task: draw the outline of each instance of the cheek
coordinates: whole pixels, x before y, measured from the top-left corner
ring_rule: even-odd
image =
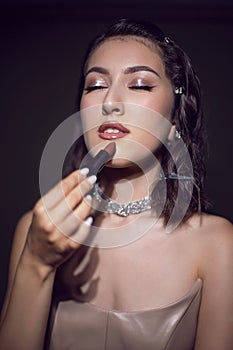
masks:
[[[127,120],[129,124],[132,129],[132,137],[135,138],[143,144],[148,144],[150,145],[159,141],[162,143],[166,142],[171,126],[169,119],[162,112],[166,112],[170,115],[172,109],[163,105],[159,106],[158,104],[154,102],[146,105],[147,108],[139,105],[129,105],[128,110],[128,116]]]
[[[84,99],[83,101],[80,105],[80,113],[81,121],[84,133],[85,132],[90,132],[94,129],[99,127],[100,123],[102,123],[102,107],[100,104],[92,105],[86,104]]]
[[[157,112],[167,119],[170,120],[171,120],[172,113],[174,104],[174,101],[173,94],[166,93],[168,94],[164,94],[161,96],[155,96],[155,98],[153,99],[148,100],[145,106]]]
[[[139,129],[134,133],[133,138],[138,144],[143,146],[142,147],[141,152],[139,151],[138,155],[142,152],[151,152],[155,154],[159,151],[162,145],[166,144],[168,136],[170,130],[170,126],[157,123],[154,123],[154,125],[150,127],[150,132],[149,130],[145,130]]]
[[[81,98],[80,105],[80,110],[82,110],[89,107],[89,105],[88,100],[85,96],[84,94]]]
[[[87,108],[89,107],[84,104],[80,104],[81,109],[80,111],[80,115],[82,127],[82,130],[86,146],[89,151],[91,151],[92,155],[96,152],[94,150],[96,145],[100,144],[102,140],[99,139],[97,130],[102,122],[101,107],[101,105],[98,105]]]
[[[87,108],[94,107],[94,106],[102,104],[104,96],[103,97],[103,93],[99,92],[97,92],[86,94],[84,93],[81,99],[80,104],[80,109],[82,110]]]

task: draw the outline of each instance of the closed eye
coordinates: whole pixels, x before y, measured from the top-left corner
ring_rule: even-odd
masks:
[[[88,93],[95,90],[106,89],[107,87],[108,86],[94,85],[92,86],[88,86],[83,90],[87,91],[85,92]]]
[[[152,91],[152,89],[156,86],[141,85],[136,85],[134,86],[129,86],[129,89],[135,90],[139,90]]]

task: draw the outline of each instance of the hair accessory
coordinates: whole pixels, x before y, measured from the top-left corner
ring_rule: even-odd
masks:
[[[169,37],[165,36],[167,37],[164,37],[164,42],[168,44],[170,44],[171,41]]]
[[[174,93],[180,95],[184,93],[184,89],[181,85],[181,87],[175,87]]]
[[[165,179],[169,179],[184,180],[189,180],[193,181],[194,179],[193,177],[189,176],[187,176],[179,175],[175,173],[161,174],[160,172],[159,178],[160,180]]]
[[[175,130],[175,138],[178,140],[182,139],[181,138],[181,132],[180,132],[177,130]]]
[[[198,213],[201,214],[201,197],[200,188],[196,183],[194,177],[191,176],[179,175],[175,173],[171,173],[163,174],[160,173],[159,178],[159,180],[165,180],[169,179],[178,180],[183,180],[192,181],[195,188],[196,188],[198,195]]]
[[[137,214],[151,209],[152,207],[151,200],[151,196],[147,196],[139,200],[127,203],[122,204],[115,201],[104,195],[98,184],[95,184],[94,188],[94,192],[92,192],[92,194],[93,198],[97,201],[98,209],[98,210],[114,214],[125,217],[131,214]]]

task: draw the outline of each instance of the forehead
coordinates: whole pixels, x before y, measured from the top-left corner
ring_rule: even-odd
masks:
[[[141,64],[147,64],[164,70],[164,65],[161,53],[158,47],[152,42],[146,39],[140,37],[132,36],[124,36],[122,37],[115,37],[109,38],[102,43],[94,50],[90,56],[86,65],[86,68],[90,68],[91,66],[96,65],[112,66],[112,68],[115,63],[118,66],[124,65]]]

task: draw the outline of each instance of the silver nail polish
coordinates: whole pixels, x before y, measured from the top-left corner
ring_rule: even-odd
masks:
[[[84,168],[80,170],[80,174],[83,175],[87,175],[89,172],[89,168]]]
[[[91,226],[91,225],[93,222],[93,217],[89,216],[84,222],[86,225]]]
[[[94,184],[95,183],[97,179],[96,175],[91,175],[93,176],[88,177],[88,179],[87,179],[90,184]]]
[[[92,201],[92,196],[88,194],[88,195],[85,196],[85,199],[90,202]]]

